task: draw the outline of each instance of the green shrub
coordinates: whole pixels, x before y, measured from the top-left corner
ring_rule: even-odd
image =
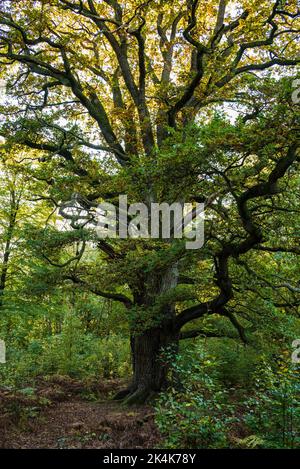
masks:
[[[228,393],[219,386],[215,371],[216,364],[213,357],[207,355],[199,348],[175,356],[171,369],[173,383],[166,392],[161,394],[156,405],[156,422],[164,438],[164,448],[222,448],[228,446],[227,431],[227,426],[232,420],[232,407],[227,403]]]
[[[296,364],[292,364],[288,354],[275,369],[266,360],[262,359],[261,365],[257,371],[255,378],[256,384],[256,390],[255,395],[246,400],[247,412],[243,419],[251,431],[264,442],[264,447],[269,448],[300,448],[300,368]]]
[[[80,319],[71,314],[67,314],[64,320],[61,333],[47,336],[43,338],[30,340],[26,348],[8,346],[7,357],[7,363],[0,366],[0,378],[2,385],[15,386],[24,386],[24,383],[31,383],[37,375],[61,374],[80,379],[94,379],[124,377],[130,375],[130,358],[129,341],[127,337],[114,334],[99,338],[93,334],[84,332]]]

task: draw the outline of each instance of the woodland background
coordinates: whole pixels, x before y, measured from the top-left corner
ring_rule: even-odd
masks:
[[[135,0],[1,0],[0,5],[0,66],[1,88],[0,117],[0,338],[7,344],[6,364],[0,364],[0,447],[99,448],[300,448],[299,364],[292,362],[293,341],[300,338],[299,96],[299,2],[278,0],[207,1]],[[200,250],[186,251],[184,239],[98,239],[95,230],[95,209],[101,201],[117,204],[119,194],[127,194],[129,203],[176,202],[205,203],[205,244]]]

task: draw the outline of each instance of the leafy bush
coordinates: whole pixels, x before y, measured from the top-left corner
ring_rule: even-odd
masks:
[[[230,339],[211,339],[206,345],[207,350],[216,357],[216,370],[218,373],[218,377],[225,387],[234,387],[248,389],[251,387],[254,382],[253,374],[257,365],[259,354],[253,347],[246,347],[241,343],[235,343]]]
[[[90,379],[122,377],[130,375],[130,360],[128,338],[113,334],[100,338],[90,333],[85,333],[79,318],[72,314],[68,314],[64,320],[61,333],[48,336],[44,338],[30,340],[26,348],[14,347],[8,347],[7,364],[0,366],[0,379],[3,384],[17,386],[30,383],[37,375],[60,374],[82,379]]]
[[[183,354],[176,354],[171,369],[172,384],[166,392],[161,394],[156,405],[156,422],[164,438],[164,448],[222,448],[228,446],[228,441],[226,433],[228,424],[232,421],[232,407],[227,403],[228,393],[219,386],[215,372],[216,364],[214,358],[208,355],[199,347],[195,350],[187,351]],[[172,358],[169,354],[168,359]]]
[[[281,362],[276,369],[263,359],[261,365],[256,374],[256,390],[255,395],[247,400],[246,403],[248,410],[244,418],[245,422],[248,426],[263,442],[262,446],[268,448],[300,448],[300,436],[299,432],[300,426],[300,369],[296,364],[292,364],[288,353],[285,357],[282,357]]]

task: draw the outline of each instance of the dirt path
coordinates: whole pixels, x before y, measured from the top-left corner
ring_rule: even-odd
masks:
[[[72,392],[64,385],[60,385],[60,394],[57,387],[52,383],[50,387],[38,391],[34,399],[25,399],[20,405],[19,396],[10,399],[9,403],[2,407],[0,417],[0,447],[5,448],[153,448],[159,444],[159,435],[153,419],[153,409],[149,406],[126,408],[116,402],[108,400],[96,400],[92,402],[88,401],[79,392]],[[53,398],[53,394],[59,396],[59,400]],[[52,399],[48,397],[52,391]]]

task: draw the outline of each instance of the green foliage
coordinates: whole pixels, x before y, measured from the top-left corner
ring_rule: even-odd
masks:
[[[8,342],[7,353],[7,363],[0,366],[0,377],[2,385],[17,386],[24,386],[24,383],[31,383],[39,375],[59,374],[81,379],[105,379],[119,377],[127,377],[130,372],[130,359],[128,338],[114,333],[101,337],[85,331],[81,321],[73,312],[69,311],[63,320],[60,333],[50,333],[47,326],[43,329],[43,324],[40,324],[40,329],[34,332],[39,336],[24,337],[22,342]]]
[[[244,418],[245,423],[256,436],[262,440],[261,446],[267,448],[300,448],[300,368],[296,364],[292,364],[288,352],[287,356],[283,356],[279,365],[275,368],[265,360],[262,361],[255,374],[255,381],[256,387],[255,394],[246,401],[247,408],[247,412]]]
[[[259,357],[259,352],[253,347],[246,346],[236,341],[228,339],[221,340],[217,339],[213,339],[207,345],[208,352],[213,354],[216,358],[216,369],[220,380],[226,388],[234,387],[237,388],[246,389],[252,387],[254,380],[253,375],[255,371]]]
[[[229,347],[230,341],[217,340],[206,344],[202,340],[198,340],[192,345],[185,345],[179,354],[174,354],[169,350],[164,353],[163,358],[171,363],[170,380],[170,387],[161,394],[156,404],[156,422],[163,436],[163,446],[167,448],[213,448],[232,447],[253,449],[258,448],[300,448],[299,434],[300,424],[300,370],[299,365],[291,363],[290,350],[280,353],[280,345],[277,350],[277,354],[269,354],[267,346],[265,355],[248,347],[243,351],[243,346]]]
[[[156,405],[156,422],[164,437],[163,448],[223,448],[228,445],[227,426],[232,420],[232,408],[228,402],[229,393],[219,385],[216,373],[216,363],[213,357],[204,352],[200,345],[191,351],[186,350],[184,354],[168,354],[165,358],[174,360],[171,367],[172,379],[172,384],[167,391],[161,394]]]
[[[87,336],[81,333],[76,336],[78,340],[71,344],[70,340],[74,340],[75,336],[73,333],[67,337],[65,343],[62,336],[54,336],[43,341],[30,343],[27,350],[9,350],[8,362],[0,367],[0,379],[3,386],[15,386],[19,387],[26,383],[34,382],[35,378],[40,375],[58,374],[65,375],[84,380],[89,379],[104,379],[120,377],[128,377],[130,370],[130,360],[127,340],[119,336],[112,335],[111,337],[105,339],[101,339],[91,336]]]
[[[43,351],[38,361],[37,369],[41,373],[58,373],[80,378],[107,378],[128,376],[130,372],[130,362],[128,340],[120,336],[113,334],[104,338],[98,338],[91,334],[84,333],[79,319],[75,317],[71,316],[65,318],[61,334],[48,338],[43,345]]]
[[[130,336],[166,325],[180,334],[178,316],[184,317],[184,333],[199,325],[201,335],[220,339],[196,339],[192,346],[183,345],[176,356],[166,350],[162,360],[171,361],[170,385],[157,401],[156,418],[167,448],[280,447],[299,446],[299,376],[296,368],[276,369],[276,356],[300,334],[299,311],[299,172],[299,108],[291,99],[295,74],[283,77],[278,67],[274,79],[267,71],[272,64],[292,65],[298,61],[295,43],[299,19],[291,2],[280,2],[285,12],[262,0],[235,2],[216,18],[217,2],[145,2],[137,7],[136,1],[76,2],[24,0],[0,6],[1,40],[1,83],[6,84],[7,96],[0,103],[0,171],[3,182],[0,191],[0,335],[7,344],[7,363],[0,366],[1,386],[16,386],[27,399],[34,393],[34,380],[41,375],[61,374],[84,380],[127,377],[130,373]],[[99,240],[95,232],[96,206],[104,201],[116,203],[119,194],[127,194],[129,202],[205,203],[205,244],[200,251],[187,251],[183,239],[117,239]],[[231,428],[238,419],[245,435],[230,435]],[[241,337],[249,340],[247,347],[236,341]],[[60,25],[53,34],[53,23]]]

